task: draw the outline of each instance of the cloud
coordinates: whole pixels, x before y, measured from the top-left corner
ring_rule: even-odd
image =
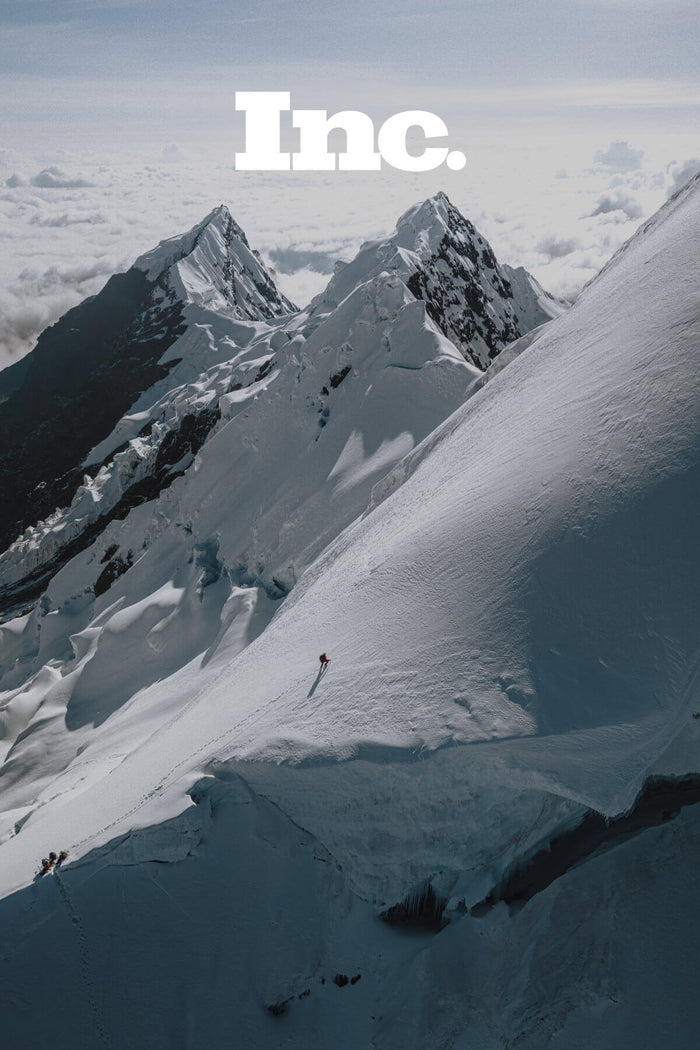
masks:
[[[178,164],[182,162],[186,159],[186,153],[182,150],[178,144],[173,142],[166,145],[161,152],[160,158],[162,162],[169,164]]]
[[[21,176],[15,173],[6,179],[5,185],[9,188],[15,188],[27,185],[26,181]]]
[[[301,308],[305,307],[312,298],[324,290],[328,283],[328,277],[308,268],[302,268],[291,274],[276,274],[276,282],[281,291],[291,300]]]
[[[274,266],[278,271],[288,275],[305,268],[316,274],[331,275],[339,255],[327,251],[313,250],[302,250],[294,248],[277,248],[270,250],[269,254]]]
[[[635,198],[618,190],[615,193],[605,194],[600,197],[596,206],[590,214],[590,217],[610,214],[618,212],[622,212],[629,220],[641,218],[643,214],[643,210]]]
[[[681,164],[671,165],[669,173],[672,181],[667,196],[670,197],[687,183],[692,177],[700,172],[700,158],[692,157]]]
[[[390,235],[398,216],[412,204],[442,189],[489,240],[499,261],[527,267],[551,293],[573,297],[630,234],[629,218],[650,214],[664,201],[667,184],[685,165],[666,166],[669,157],[691,156],[695,148],[690,135],[662,152],[650,139],[641,140],[647,160],[645,168],[620,175],[608,165],[590,165],[595,150],[607,139],[598,132],[533,150],[530,134],[505,142],[500,131],[497,141],[474,142],[469,169],[470,181],[445,169],[422,175],[383,173],[381,179],[361,173],[236,173],[217,142],[207,149],[188,149],[176,164],[160,153],[177,142],[151,138],[128,153],[94,151],[80,155],[51,153],[14,154],[3,170],[0,189],[0,368],[30,350],[38,334],[69,308],[98,291],[110,274],[125,269],[143,252],[199,222],[218,202],[226,202],[254,248],[279,271],[276,280],[282,291],[302,307],[327,284],[335,260],[353,258],[363,241]],[[6,178],[16,171],[26,176],[43,171],[53,176],[49,189],[20,183],[5,188]],[[92,184],[76,190],[75,181]],[[651,184],[659,171],[663,182]]]
[[[29,180],[30,184],[35,187],[49,189],[62,189],[83,188],[92,187],[94,184],[82,178],[78,177],[77,178],[68,176],[60,169],[53,166],[44,169],[34,176]]]
[[[579,246],[579,241],[575,238],[561,239],[552,235],[541,239],[535,249],[546,256],[551,260],[565,257],[575,251]]]
[[[96,294],[104,284],[107,278],[116,268],[114,258],[105,258],[78,265],[63,267],[52,265],[40,271],[29,267],[21,271],[10,286],[0,290],[0,368],[5,367],[31,349],[40,333],[67,311],[89,295]]]
[[[70,226],[83,224],[94,225],[106,224],[109,221],[102,212],[78,213],[70,214],[66,212],[56,215],[45,215],[37,213],[29,220],[31,225],[49,228],[66,228]]]
[[[616,172],[623,173],[638,170],[642,165],[644,151],[631,149],[627,141],[617,141],[611,142],[606,151],[601,150],[597,151],[594,157],[594,161],[603,165]]]

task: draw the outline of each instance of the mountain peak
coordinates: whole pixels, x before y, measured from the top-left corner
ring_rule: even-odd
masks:
[[[156,280],[169,268],[190,255],[196,247],[205,231],[210,229],[223,235],[232,226],[238,239],[247,247],[249,247],[244,231],[234,221],[227,206],[221,203],[211,211],[198,223],[185,233],[160,241],[157,246],[142,254],[134,263],[134,267],[145,272],[150,281]]]
[[[139,257],[134,264],[135,268],[144,272],[149,280],[167,286],[184,303],[210,307],[233,314],[243,320],[266,320],[295,310],[294,304],[281,294],[257,255],[251,249],[244,231],[235,221],[227,207],[222,204],[215,208],[201,221],[184,234],[161,241],[157,247]]]
[[[485,238],[455,207],[444,192],[440,192],[406,209],[397,221],[395,233],[384,240],[367,242],[353,261],[334,274],[326,290],[312,302],[311,313],[323,313],[333,309],[358,286],[382,272],[398,274],[415,299],[424,300],[429,317],[461,352],[465,359],[483,371],[507,344],[561,311],[557,308],[548,310],[545,304],[545,294],[526,281],[520,281],[515,291]]]
[[[471,239],[483,240],[476,229],[451,202],[443,190],[438,193],[412,206],[401,215],[396,224],[396,233],[398,242],[401,247],[416,251],[420,255],[433,254],[449,230],[458,240]]]

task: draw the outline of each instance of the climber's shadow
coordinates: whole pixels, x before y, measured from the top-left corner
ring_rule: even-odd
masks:
[[[324,663],[326,664],[321,665],[315,680],[308,694],[307,693],[307,698],[312,697],[315,691],[320,683],[326,672],[328,667],[328,663]]]

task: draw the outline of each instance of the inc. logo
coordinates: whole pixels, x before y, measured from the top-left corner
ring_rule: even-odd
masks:
[[[291,110],[291,92],[235,92],[235,109],[245,113],[245,151],[234,154],[236,170],[359,171],[376,171],[381,169],[382,160],[396,169],[409,172],[422,172],[434,169],[445,163],[451,170],[460,171],[466,164],[466,155],[459,150],[451,151],[445,146],[425,146],[418,155],[407,150],[407,136],[410,129],[419,127],[426,139],[448,135],[448,128],[442,119],[429,111],[409,110],[391,116],[379,127],[375,152],[375,128],[372,118],[364,112],[352,110],[342,111],[328,117],[326,110],[292,110],[292,125],[300,131],[300,150],[294,153],[281,150],[281,114]],[[346,137],[346,151],[328,152],[328,135],[335,129],[344,130]]]

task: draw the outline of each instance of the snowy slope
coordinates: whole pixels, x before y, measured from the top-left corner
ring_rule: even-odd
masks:
[[[1,746],[7,760],[1,772],[13,803],[34,798],[36,770],[49,738],[68,729],[89,734],[140,689],[198,657],[207,661],[226,636],[229,658],[256,635],[315,556],[367,507],[373,484],[463,402],[479,374],[429,320],[425,308],[395,275],[381,274],[357,286],[340,305],[307,330],[297,315],[268,323],[246,323],[209,310],[207,327],[192,323],[169,351],[178,361],[168,377],[147,390],[87,460],[103,464],[85,477],[71,504],[30,529],[0,557],[5,603],[24,613],[0,629],[3,644]],[[220,225],[211,219],[193,236],[166,243],[145,259],[149,265],[193,273],[206,272],[199,250],[222,237]],[[69,735],[53,741],[41,775],[50,778],[72,762],[75,744]],[[120,668],[111,666],[121,645]]]
[[[137,505],[55,575],[40,607],[2,626],[3,651],[14,654],[2,717],[12,747],[3,768],[1,911],[11,935],[2,965],[10,1037],[43,1043],[52,1017],[67,1048],[91,1025],[100,1046],[211,1046],[237,1031],[249,1046],[442,1048],[694,1046],[699,1019],[684,953],[698,944],[691,870],[697,861],[697,813],[648,830],[554,879],[513,915],[504,904],[478,910],[504,877],[592,807],[610,816],[630,807],[649,773],[699,773],[699,580],[696,541],[700,391],[697,375],[700,182],[696,179],[625,247],[569,312],[544,329],[482,384],[394,270],[349,285],[346,296],[311,311],[310,327],[277,349],[261,396],[234,390],[219,395],[221,418],[188,469],[152,504]],[[445,901],[450,924],[440,932],[396,931],[376,914],[429,884]],[[39,857],[62,846],[72,850],[64,869],[29,886]],[[62,946],[70,962],[52,982],[35,967],[36,952]],[[129,552],[132,564],[95,598],[97,573]],[[316,659],[323,648],[332,660],[322,676]],[[39,1015],[24,1006],[40,999],[50,1007]]]

